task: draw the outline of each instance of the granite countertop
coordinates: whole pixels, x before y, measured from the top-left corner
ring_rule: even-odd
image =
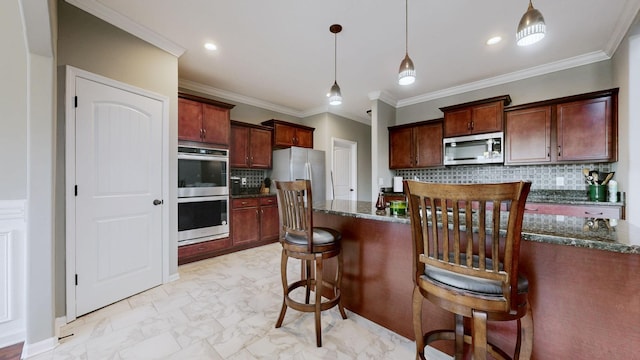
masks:
[[[640,230],[624,220],[587,218],[537,214],[525,214],[523,220],[522,238],[527,241],[540,242],[608,251],[620,253],[635,254],[640,254]],[[383,214],[376,213],[375,203],[360,201],[336,200],[327,200],[324,205],[314,204],[314,211],[343,216],[349,216],[366,219],[390,222],[409,224],[411,220],[406,216],[391,216],[387,208]],[[603,205],[603,202],[585,202],[589,203]]]
[[[589,200],[587,190],[546,190],[531,190],[527,198],[527,203],[550,203],[557,204],[580,205],[616,206],[624,206],[624,198],[625,194],[621,193],[621,199],[617,202],[598,202]],[[404,196],[404,193],[390,192],[385,192],[384,195],[399,196]]]
[[[232,199],[249,198],[256,198],[272,196],[276,196],[276,193],[270,193],[272,192],[268,193],[248,193],[232,194],[231,197]]]

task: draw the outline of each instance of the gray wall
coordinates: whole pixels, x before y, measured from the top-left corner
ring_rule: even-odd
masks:
[[[331,195],[330,180],[330,156],[332,143],[331,142],[332,138],[347,140],[357,143],[357,186],[358,200],[365,201],[370,201],[371,183],[370,184],[371,172],[371,127],[363,123],[348,119],[332,113],[323,113],[304,119],[301,123],[315,128],[314,135],[314,148],[325,151],[327,159],[327,177],[326,181],[327,187],[327,196]]]
[[[69,65],[166,96],[170,99],[169,108],[169,149],[177,149],[177,100],[178,78],[178,58],[95,17],[63,1],[58,0],[58,11],[59,34],[58,43],[58,57],[57,61],[59,69]],[[65,313],[65,290],[64,186],[64,130],[58,132],[57,194],[56,243],[56,313],[59,317]],[[170,252],[169,274],[177,274],[177,207],[176,203],[177,195],[177,160],[175,151],[169,151],[169,180],[170,198],[165,202],[169,210]],[[64,107],[59,107],[58,122],[59,130],[64,128]],[[65,96],[60,92],[59,97]]]
[[[515,105],[572,95],[615,87],[612,74],[612,62],[608,60],[556,72],[473,91],[398,108],[396,116],[396,124],[403,124],[443,117],[443,113],[438,108],[506,94],[511,96],[512,101],[511,105]]]
[[[2,1],[0,5],[0,23],[2,27],[0,34],[0,43],[3,47],[2,66],[0,66],[0,108],[2,112],[0,119],[0,163],[2,167],[0,174],[0,199],[5,200],[27,199],[27,100],[26,96],[27,88],[27,47],[18,0],[11,1]]]
[[[637,67],[640,62],[640,14],[638,14],[634,23],[629,30],[627,35],[620,45],[613,58],[614,79],[616,86],[620,86],[619,99],[619,149],[619,160],[617,168],[616,177],[619,182],[619,187],[627,192],[627,218],[635,227],[640,226],[640,193],[635,185],[640,177],[640,160],[638,156],[640,152],[640,144],[637,140],[640,135],[640,124],[638,120],[640,116],[640,104],[637,100],[640,96],[640,72]]]
[[[216,100],[235,105],[235,106],[230,113],[230,119],[253,124],[259,124],[264,121],[272,119],[276,119],[286,121],[297,123],[301,121],[298,117],[267,109],[243,103],[238,101],[226,99],[218,96],[212,95],[206,92],[195,90],[188,88],[181,87],[178,91]]]

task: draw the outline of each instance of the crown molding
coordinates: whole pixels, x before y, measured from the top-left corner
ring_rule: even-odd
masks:
[[[374,101],[375,100],[379,100],[384,102],[393,107],[397,107],[398,103],[397,99],[395,99],[392,95],[387,92],[383,91],[371,91],[373,92],[369,92],[368,96],[370,100]]]
[[[177,44],[153,31],[135,22],[131,19],[116,11],[103,5],[96,0],[64,0],[68,3],[121,29],[159,48],[179,58],[186,50]]]
[[[179,87],[226,99],[261,108],[300,118],[304,117],[305,113],[291,108],[275,104],[262,100],[217,88],[190,80],[183,79],[179,79]]]
[[[603,50],[594,52],[562,60],[515,72],[457,86],[404,99],[398,101],[398,108],[436,99],[490,87],[546,74],[610,59],[610,57]]]
[[[629,0],[626,2],[620,18],[616,23],[616,26],[611,37],[606,45],[604,50],[607,55],[611,57],[613,55],[631,27],[636,19],[637,14],[640,12],[640,2]]]

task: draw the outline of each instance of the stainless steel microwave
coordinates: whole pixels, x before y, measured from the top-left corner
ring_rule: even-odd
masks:
[[[444,155],[443,164],[448,165],[477,164],[492,164],[504,162],[504,149],[503,132],[463,136],[443,139],[443,150]]]

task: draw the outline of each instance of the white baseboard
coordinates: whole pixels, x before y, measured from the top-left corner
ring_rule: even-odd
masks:
[[[58,344],[58,337],[52,337],[36,343],[30,344],[24,344],[22,355],[22,359],[27,359],[47,351],[54,349]]]
[[[176,272],[176,273],[170,275],[169,278],[169,282],[172,282],[180,279],[179,273]]]

